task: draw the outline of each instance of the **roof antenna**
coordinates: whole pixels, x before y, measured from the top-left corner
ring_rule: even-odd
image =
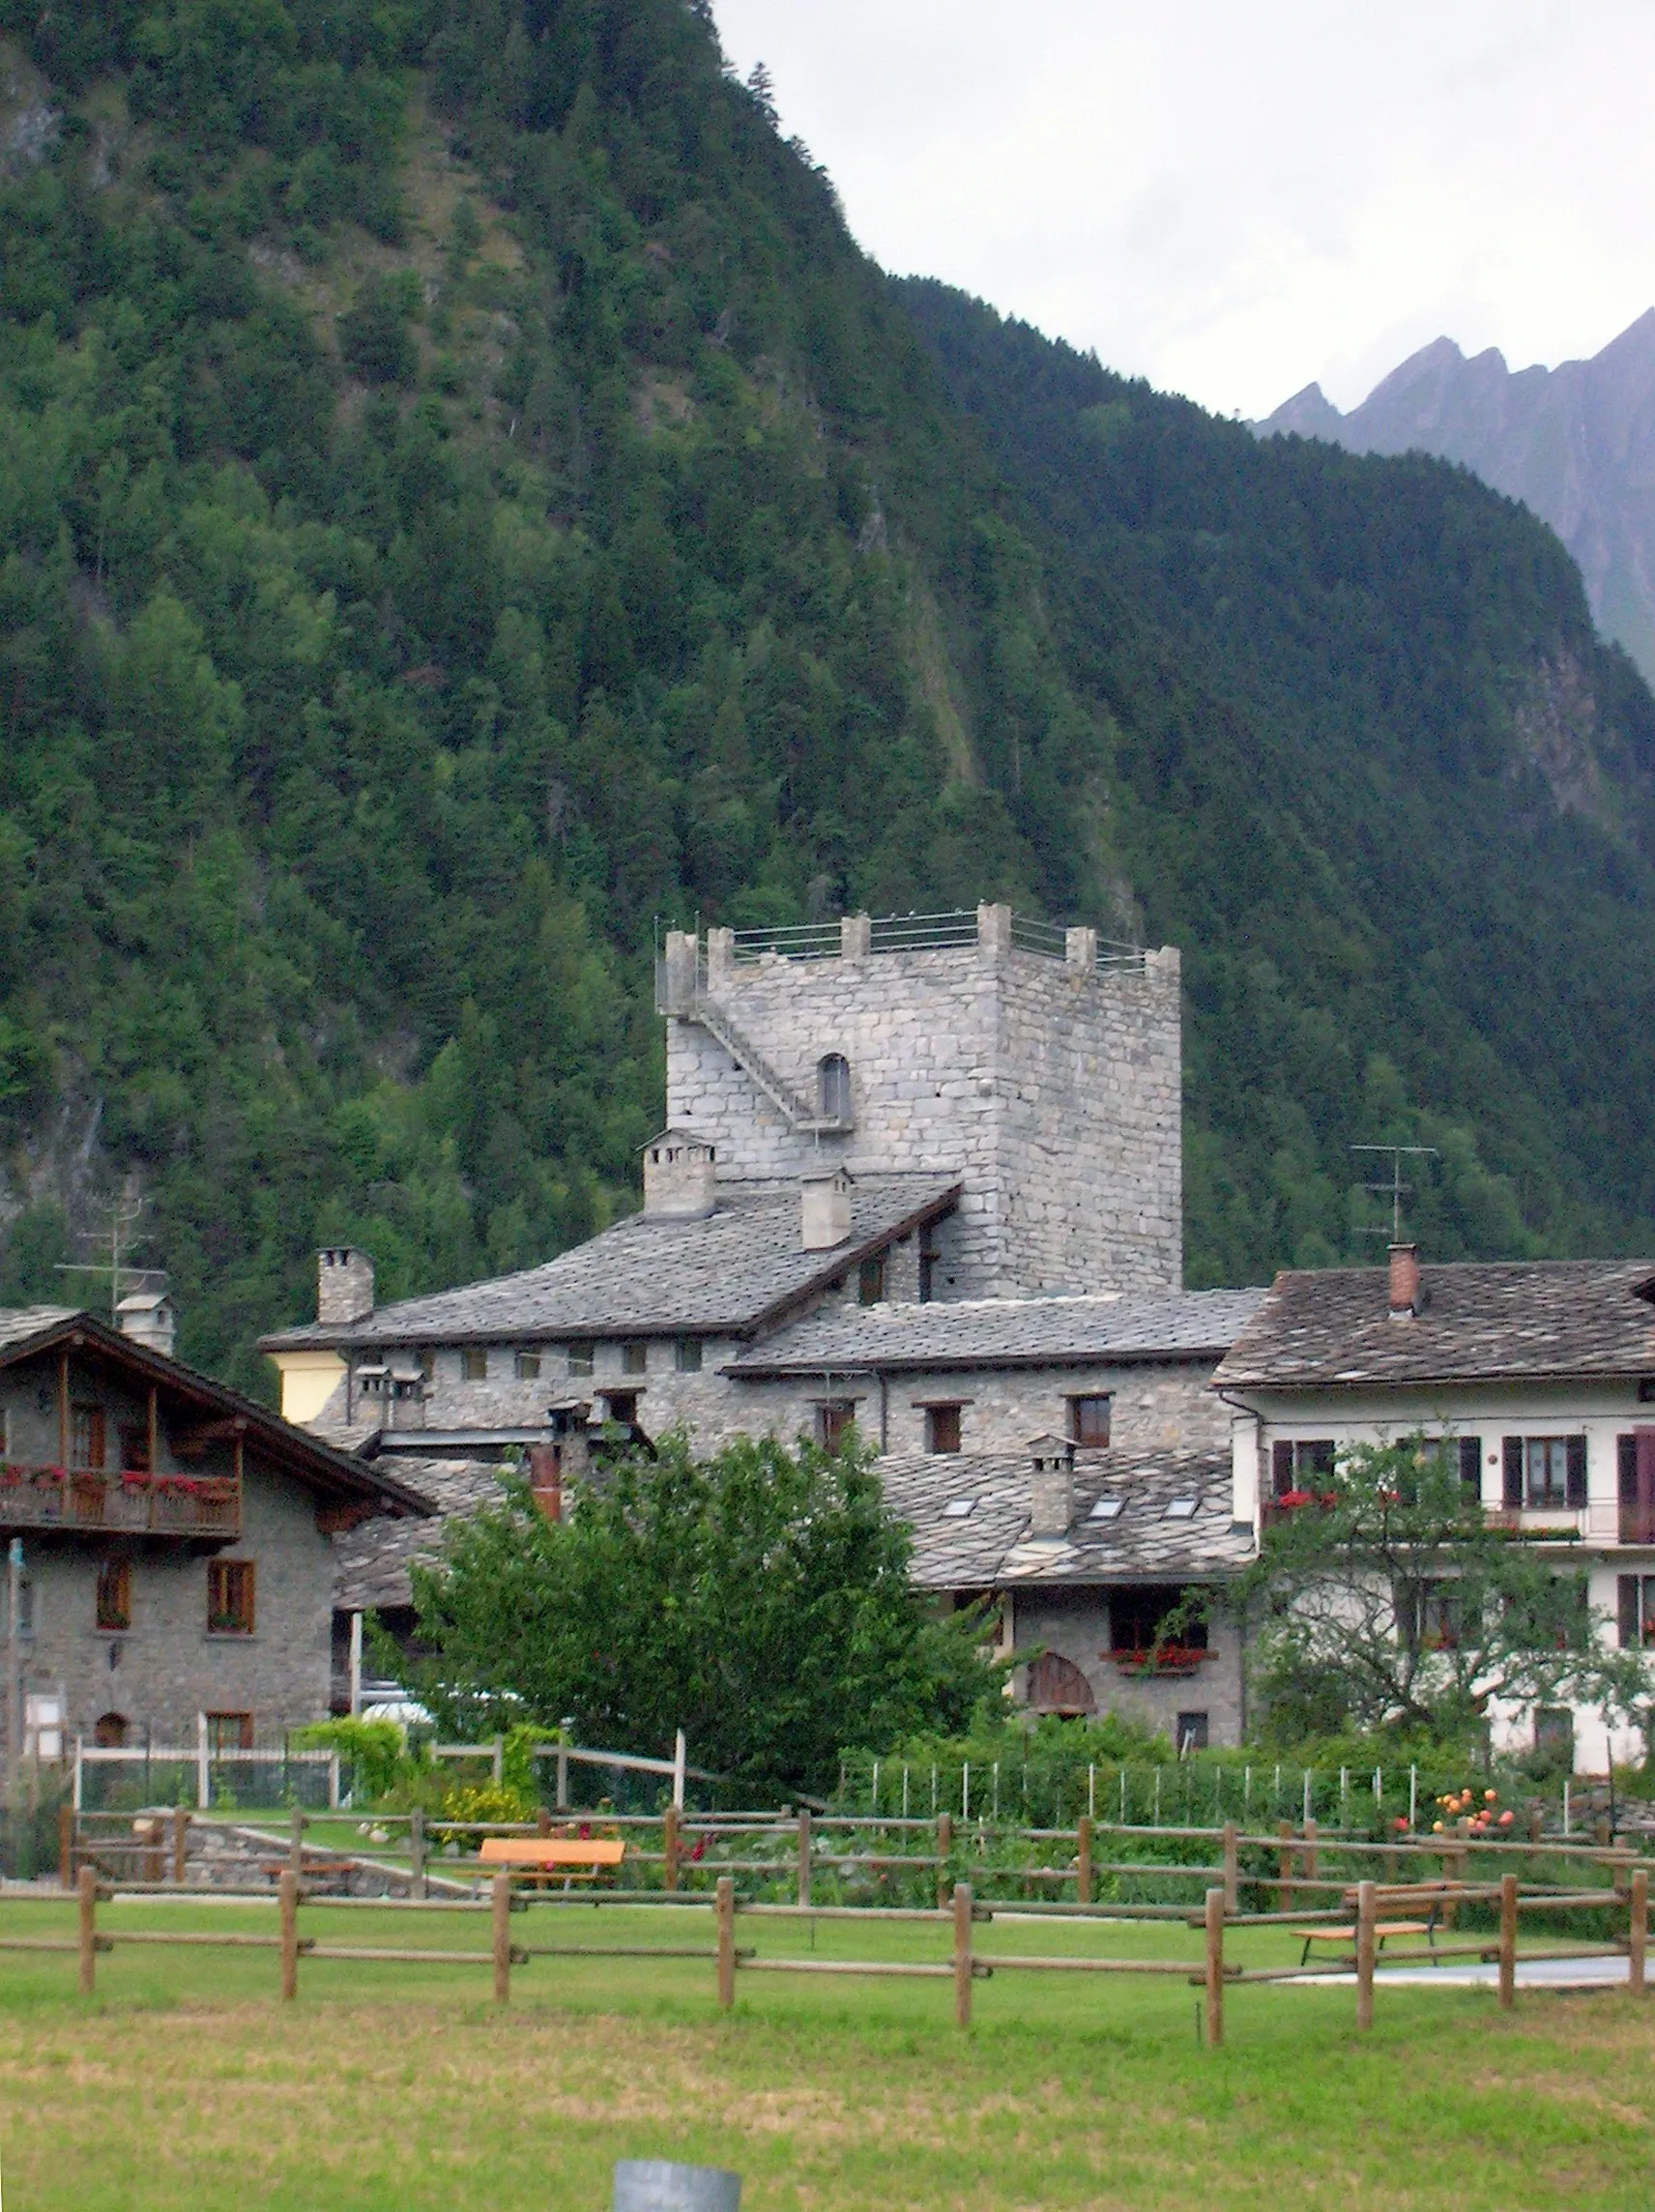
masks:
[[[135,1176],[127,1176],[120,1196],[106,1203],[109,1217],[108,1259],[83,1263],[56,1263],[56,1271],[86,1273],[108,1278],[111,1321],[118,1324],[120,1300],[130,1280],[134,1288],[145,1288],[152,1279],[166,1280],[162,1270],[132,1267],[124,1262],[122,1254],[132,1246],[126,1234],[136,1226],[147,1206]],[[82,1239],[90,1239],[102,1234],[93,1230],[76,1233]]]
[[[1401,1207],[1404,1196],[1413,1195],[1415,1187],[1401,1182],[1401,1162],[1404,1156],[1440,1156],[1437,1147],[1360,1144],[1349,1147],[1352,1152],[1383,1154],[1389,1158],[1393,1170],[1389,1182],[1366,1182],[1361,1188],[1391,1200],[1392,1219],[1387,1240],[1393,1245],[1401,1244]],[[1385,1229],[1359,1227],[1355,1235],[1386,1237]]]

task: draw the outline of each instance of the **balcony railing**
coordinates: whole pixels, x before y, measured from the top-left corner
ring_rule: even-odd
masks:
[[[187,1536],[210,1535],[234,1538],[241,1528],[241,1486],[234,1477],[205,1477],[77,1470],[9,1463],[0,1466],[0,1528]]]

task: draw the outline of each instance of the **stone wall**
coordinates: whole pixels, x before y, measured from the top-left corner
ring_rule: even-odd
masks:
[[[724,932],[710,940],[706,993],[802,1103],[815,1102],[819,1062],[832,1053],[849,1062],[854,1124],[845,1132],[797,1129],[710,1028],[682,1012],[669,1013],[666,1120],[715,1144],[720,1179],[793,1179],[808,1166],[843,1161],[855,1173],[943,1172],[961,1175],[967,1186],[934,1287],[937,1296],[982,1297],[1059,1290],[1171,1291],[1181,1287],[1181,1077],[1178,956],[1173,949],[1147,954],[1142,966],[1099,971],[1091,958],[1061,961],[1012,947],[996,918],[1005,911],[986,908],[978,945],[805,961],[774,956],[737,964]]]
[[[334,1564],[332,1541],[317,1529],[312,1499],[301,1486],[259,1468],[249,1457],[244,1480],[244,1522],[241,1539],[213,1556],[255,1563],[255,1630],[250,1637],[208,1632],[208,1557],[186,1542],[129,1544],[131,1628],[103,1632],[96,1627],[96,1587],[101,1559],[122,1548],[117,1540],[24,1534],[25,1571],[33,1589],[34,1635],[27,1646],[26,1689],[65,1695],[68,1732],[91,1739],[101,1715],[119,1713],[127,1722],[128,1741],[194,1749],[199,1712],[250,1712],[261,1740],[269,1741],[284,1728],[325,1717],[329,1709],[331,1624]]]
[[[1193,1674],[1147,1675],[1123,1673],[1112,1660],[1108,1588],[1017,1590],[1011,1599],[1013,1642],[1020,1650],[1048,1649],[1071,1661],[1089,1680],[1100,1714],[1107,1711],[1165,1733],[1176,1746],[1178,1715],[1205,1712],[1210,1744],[1233,1747],[1242,1741],[1243,1701],[1239,1642],[1234,1629],[1218,1621],[1212,1624],[1208,1655]],[[1020,1702],[1027,1694],[1027,1667],[1016,1669],[1016,1689]]]

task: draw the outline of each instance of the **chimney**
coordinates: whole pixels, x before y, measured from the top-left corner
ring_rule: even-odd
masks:
[[[118,1301],[115,1321],[120,1331],[147,1349],[166,1356],[172,1356],[176,1327],[175,1311],[165,1292],[145,1291],[128,1295]]]
[[[318,1252],[317,1324],[326,1326],[343,1326],[366,1320],[374,1311],[374,1269],[371,1256],[352,1247],[329,1247]]]
[[[1388,1300],[1390,1317],[1395,1319],[1415,1317],[1421,1310],[1423,1303],[1416,1245],[1410,1243],[1389,1245]]]
[[[842,1167],[804,1176],[801,1184],[801,1248],[807,1252],[831,1250],[849,1240],[852,1230],[852,1178]]]
[[[688,1131],[668,1128],[656,1136],[644,1148],[644,1211],[646,1218],[687,1221],[709,1218],[715,1208],[715,1148]]]
[[[1029,1447],[1031,1459],[1031,1536],[1036,1539],[1064,1538],[1074,1521],[1074,1444],[1069,1441],[1048,1433],[1032,1440]]]

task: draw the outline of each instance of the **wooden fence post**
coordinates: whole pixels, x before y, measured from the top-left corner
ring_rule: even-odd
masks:
[[[1500,1880],[1498,1977],[1498,1999],[1501,2009],[1512,2009],[1515,1999],[1516,1950],[1518,1927],[1518,1885],[1516,1875],[1506,1874]]]
[[[494,1875],[491,1885],[493,1981],[494,2002],[503,2005],[509,2001],[511,1962],[511,1878],[508,1871],[502,1869]]]
[[[1234,1915],[1238,1910],[1238,1856],[1236,1825],[1232,1821],[1225,1823],[1222,1831],[1223,1848],[1223,1881],[1227,1913]]]
[[[1645,1965],[1648,1904],[1648,1877],[1646,1870],[1639,1867],[1631,1876],[1629,1908],[1629,1991],[1634,1997],[1642,1997],[1645,1992]]]
[[[942,1910],[947,1909],[949,1863],[952,1847],[952,1825],[950,1814],[944,1811],[939,1814],[936,1824],[935,1854],[939,1862],[937,1869],[937,1909]]]
[[[1283,1820],[1278,1823],[1278,1834],[1284,1841],[1279,1856],[1278,1910],[1289,1911],[1293,1909],[1294,1893],[1292,1880],[1294,1865],[1294,1853],[1289,1846],[1293,1836],[1293,1830],[1291,1822]]]
[[[184,1806],[174,1808],[173,1818],[172,1880],[182,1887],[187,1879],[189,1813]]]
[[[280,1960],[280,1994],[283,2001],[292,2001],[297,1997],[299,1946],[297,1925],[297,1911],[300,1884],[298,1876],[290,1867],[283,1870],[278,1879],[279,1944]]]
[[[1206,1890],[1205,1916],[1205,2043],[1210,2050],[1220,2047],[1223,2041],[1224,1967],[1224,1892],[1221,1886]]]
[[[1315,1881],[1318,1874],[1318,1857],[1316,1848],[1318,1829],[1314,1818],[1304,1821],[1303,1830],[1306,1848],[1301,1853],[1301,1872],[1307,1881]],[[1307,1904],[1314,1908],[1317,1894],[1310,1890],[1307,1894]]]
[[[972,2016],[973,1966],[973,1890],[971,1884],[959,1883],[953,1888],[953,1961],[955,2023],[961,2029],[970,2028]]]
[[[301,1808],[296,1804],[290,1810],[290,1836],[288,1861],[289,1868],[297,1879],[303,1877],[303,1840],[305,1820]]]
[[[676,1892],[679,1885],[681,1840],[681,1816],[677,1807],[669,1803],[663,1817],[663,1888],[669,1892]]]
[[[1077,1835],[1077,1902],[1089,1906],[1092,1900],[1092,1821],[1090,1817],[1082,1815],[1078,1822]]]
[[[720,2011],[728,2011],[734,2004],[736,1968],[733,1878],[726,1875],[718,1877],[715,1894],[717,2002]]]
[[[422,1900],[426,1897],[424,1818],[422,1808],[416,1806],[410,1816],[410,1833],[409,1837],[411,1869],[410,1893],[413,1898]]]
[[[798,1819],[797,1902],[800,1908],[808,1908],[811,1902],[811,1819],[808,1808],[800,1807]]]
[[[97,1875],[94,1867],[83,1864],[79,1870],[77,1883],[79,1967],[79,1992],[84,1995],[94,1994],[96,1979],[96,1931]]]
[[[1376,1884],[1370,1879],[1360,1881],[1357,1887],[1356,1965],[1356,2026],[1359,2032],[1371,2030],[1373,2023],[1374,1979],[1377,1940],[1377,1914]]]
[[[73,1805],[66,1803],[59,1811],[59,1886],[66,1890],[73,1887],[75,1877],[74,1853],[75,1832],[75,1817]]]

